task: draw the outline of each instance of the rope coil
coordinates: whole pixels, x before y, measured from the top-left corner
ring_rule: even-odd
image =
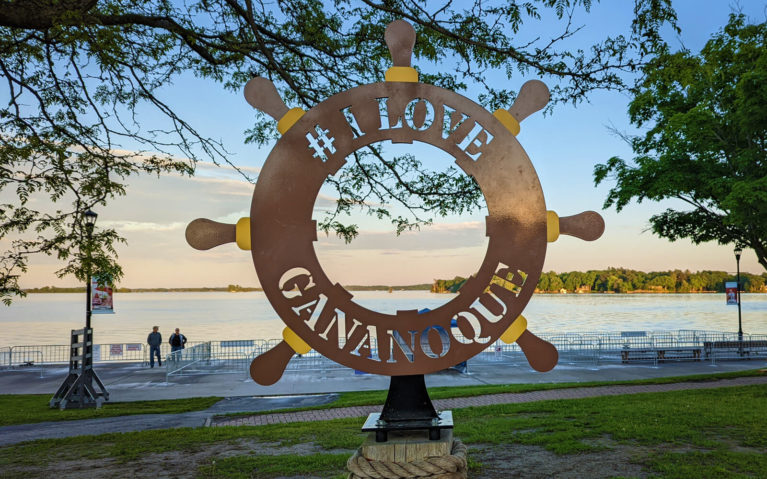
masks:
[[[432,479],[467,479],[467,472],[466,447],[460,440],[455,439],[452,444],[450,455],[431,457],[411,462],[369,460],[361,455],[361,448],[357,450],[347,462],[347,468],[350,472],[347,479],[407,479],[411,478]]]

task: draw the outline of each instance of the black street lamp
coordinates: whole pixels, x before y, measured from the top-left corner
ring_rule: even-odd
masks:
[[[87,255],[86,272],[87,276],[86,281],[86,318],[85,329],[91,329],[91,319],[92,315],[91,302],[91,297],[92,293],[91,286],[91,277],[92,273],[91,258],[92,235],[95,223],[98,216],[96,213],[89,209],[83,214],[87,236],[87,248],[86,246]]]
[[[739,246],[735,246],[734,253],[736,258],[737,278],[736,276],[737,290],[738,320],[738,330],[739,352],[742,357],[742,346],[743,336],[741,314],[741,292],[740,294],[741,287],[740,282],[739,263],[742,252],[742,248]]]
[[[103,383],[93,369],[93,331],[91,327],[91,321],[92,311],[91,307],[92,245],[92,235],[95,223],[98,215],[90,209],[83,214],[84,226],[87,234],[85,266],[86,280],[86,320],[84,329],[71,331],[69,374],[52,398],[49,403],[50,407],[63,409],[72,408],[100,407],[102,402],[109,399],[109,394]]]

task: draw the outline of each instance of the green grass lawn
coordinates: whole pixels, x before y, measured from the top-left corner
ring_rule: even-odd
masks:
[[[528,392],[568,388],[626,385],[665,384],[685,382],[703,382],[742,377],[762,376],[767,375],[767,369],[757,369],[722,373],[644,379],[625,381],[604,381],[561,383],[515,384],[484,385],[449,387],[436,387],[427,389],[432,400],[477,396],[481,395]],[[256,412],[230,413],[221,416],[233,417],[245,415],[254,415],[271,414],[277,412],[326,409],[330,407],[344,407],[377,405],[385,402],[388,391],[384,390],[367,391],[341,392],[338,399],[327,405]]]
[[[564,464],[581,457],[609,457],[612,453],[630,451],[629,461],[649,476],[678,478],[699,477],[764,477],[767,468],[767,386],[760,385],[540,402],[459,409],[454,410],[455,434],[469,446],[470,477],[502,477],[486,459],[488,454],[503,453],[524,447],[542,451]],[[161,463],[168,467],[183,467],[190,477],[231,478],[316,477],[344,477],[345,461],[366,437],[360,431],[363,418],[284,424],[253,427],[226,427],[148,431],[36,441],[0,448],[0,469],[5,477],[37,477],[47,475],[66,464],[88,465],[101,475],[128,473],[141,478],[151,464]]]
[[[211,397],[171,400],[140,401],[134,402],[107,402],[99,409],[74,409],[62,410],[49,408],[49,402],[51,395],[0,395],[0,426],[35,423],[40,422],[99,418],[143,414],[180,413],[207,409],[220,400],[220,397]]]
[[[10,425],[43,422],[111,417],[141,414],[153,414],[180,413],[207,409],[223,398],[213,397],[131,402],[105,402],[101,409],[67,410],[50,409],[48,405],[51,395],[0,395],[0,427]],[[432,400],[449,398],[468,397],[488,394],[515,393],[577,387],[592,387],[610,385],[655,384],[707,381],[738,377],[766,375],[763,369],[704,375],[658,378],[628,381],[610,381],[571,383],[511,384],[429,388],[429,394]],[[379,391],[340,392],[338,399],[328,405],[290,409],[279,411],[292,411],[383,404],[388,391]],[[231,416],[274,413],[278,411],[263,411],[261,412],[235,413],[226,415]]]

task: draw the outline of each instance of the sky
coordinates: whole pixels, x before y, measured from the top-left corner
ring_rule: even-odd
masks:
[[[590,243],[564,236],[549,245],[543,271],[558,272],[619,267],[648,271],[675,269],[735,271],[733,248],[712,243],[694,245],[686,239],[671,243],[648,232],[650,215],[682,205],[674,202],[631,204],[619,213],[601,209],[612,183],[608,180],[596,188],[593,183],[593,167],[615,155],[630,160],[631,150],[611,129],[637,134],[627,119],[628,95],[614,92],[595,92],[584,104],[556,106],[550,114],[535,114],[524,121],[518,139],[533,162],[542,185],[548,209],[566,216],[589,210],[599,211],[607,226],[601,239]],[[250,254],[230,244],[206,251],[195,251],[184,242],[185,225],[197,217],[232,223],[249,213],[253,187],[230,168],[201,163],[195,177],[136,177],[130,180],[126,196],[117,199],[98,212],[98,227],[114,227],[128,242],[117,249],[125,273],[121,287],[182,287],[239,285],[258,286]],[[391,224],[358,216],[362,234],[349,245],[320,233],[315,247],[323,268],[330,278],[343,284],[374,284],[397,285],[429,283],[434,279],[470,275],[480,266],[485,250],[484,212],[436,219],[433,226],[397,237]],[[231,161],[256,176],[270,149],[244,145],[244,132],[254,120],[255,114],[240,93],[228,92],[216,84],[186,76],[163,93],[203,135],[221,139],[231,153]],[[682,31],[680,38],[667,31],[673,49],[684,45],[695,53],[722,27],[736,4],[719,0],[674,1]],[[631,20],[631,2],[605,2],[594,6],[591,14],[575,19],[585,27],[577,39],[585,45],[603,35],[627,31]],[[24,287],[76,285],[74,278],[57,279],[53,272],[62,266],[54,258],[36,257],[19,283]],[[767,2],[743,0],[738,7],[753,21],[764,22]],[[741,271],[763,273],[752,250],[745,250],[740,265]],[[315,206],[318,213],[333,202],[332,193],[323,191]],[[541,26],[529,25],[519,35],[554,35]],[[512,81],[522,83],[530,78],[516,77]],[[417,151],[430,153],[425,146]]]

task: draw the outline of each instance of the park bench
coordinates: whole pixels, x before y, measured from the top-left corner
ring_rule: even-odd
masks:
[[[626,348],[621,351],[621,357],[622,363],[627,363],[631,361],[655,361],[657,358],[656,353],[653,349],[643,348]]]
[[[621,352],[621,358],[623,363],[627,363],[631,361],[646,361],[661,362],[675,360],[689,360],[700,361],[702,352],[700,347],[694,346],[680,346],[663,335],[650,339],[645,331],[623,331],[621,334],[621,339],[625,343]]]
[[[661,347],[659,348],[636,348],[634,349],[628,348],[621,350],[621,358],[623,363],[627,363],[631,361],[656,361],[660,362],[672,360],[688,360],[701,361],[701,348],[695,347]]]
[[[621,357],[622,363],[627,363],[631,361],[657,361],[657,356],[651,340],[647,336],[646,331],[623,331],[620,333],[621,339],[624,343],[621,352]]]
[[[674,348],[658,348],[657,351],[659,361],[670,360],[688,360],[701,361],[701,348],[697,347],[676,347]]]
[[[717,355],[721,356],[721,354],[737,356],[767,355],[767,340],[750,340],[736,341],[710,341],[704,342],[705,357],[709,359],[713,355]]]

